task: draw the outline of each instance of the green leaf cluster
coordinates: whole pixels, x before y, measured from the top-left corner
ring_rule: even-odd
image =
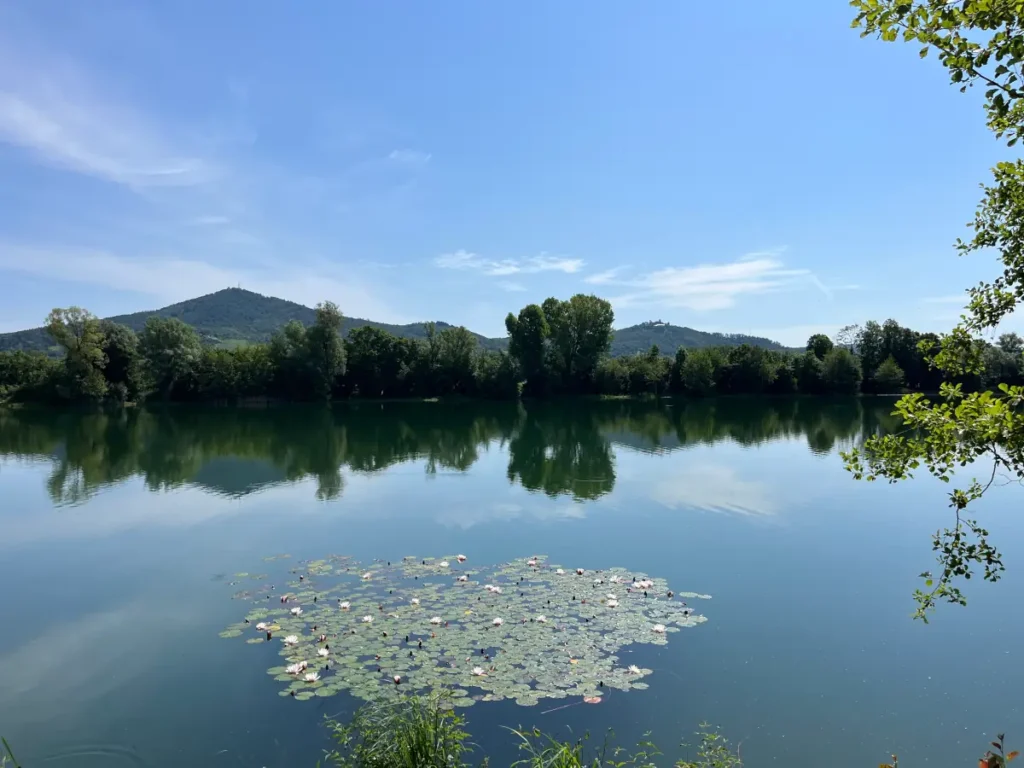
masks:
[[[956,329],[938,339],[920,339],[918,345],[945,379],[935,402],[915,393],[902,399],[895,410],[906,428],[902,433],[870,439],[863,449],[844,454],[847,466],[856,478],[902,481],[921,467],[947,484],[956,480],[954,472],[982,463],[981,477],[962,481],[947,496],[954,516],[950,527],[940,529],[933,538],[939,573],[923,572],[924,587],[915,593],[917,617],[925,619],[940,600],[963,605],[967,601],[958,583],[980,572],[984,580],[997,581],[1004,567],[998,551],[989,541],[987,530],[966,514],[967,507],[999,482],[1024,479],[1024,390],[1017,379],[1021,369],[1019,336],[1004,334],[995,348],[980,337],[1009,315],[1024,298],[1024,162],[1019,159],[997,163],[990,184],[986,184],[972,224],[973,236],[955,243],[960,255],[995,252],[1002,265],[1002,274],[969,290],[967,309]],[[855,27],[884,41],[908,40],[921,45],[922,58],[933,50],[961,93],[977,85],[984,89],[983,106],[990,130],[1012,148],[1024,134],[1024,3],[1014,0],[853,0]],[[895,381],[897,365],[877,369],[883,380]],[[996,391],[972,391],[1006,377]]]

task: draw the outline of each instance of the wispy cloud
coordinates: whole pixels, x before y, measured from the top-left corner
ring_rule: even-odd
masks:
[[[0,46],[0,142],[24,148],[41,163],[135,188],[193,185],[206,181],[216,173],[213,164],[192,152],[184,151],[162,130],[135,111],[101,96],[92,82],[80,69],[52,54],[40,56],[5,35]]]
[[[615,279],[626,267],[615,267],[601,272],[590,275],[583,279],[586,284],[600,285],[604,285],[613,283]]]
[[[622,286],[626,292],[612,299],[613,303],[621,307],[641,305],[683,308],[700,311],[718,310],[733,307],[741,296],[771,293],[810,284],[829,297],[833,294],[810,270],[787,268],[778,257],[778,251],[752,253],[731,263],[662,268],[633,279],[620,279],[601,273],[601,284]]]
[[[130,258],[106,251],[32,247],[0,242],[0,270],[103,287],[146,295],[163,304],[172,303],[237,285],[262,294],[288,299],[310,306],[325,299],[336,301],[346,315],[396,323],[410,322],[409,318],[396,314],[373,298],[365,285],[353,279],[349,271],[327,264],[306,268],[293,277],[283,276],[275,266],[234,268],[199,260],[161,255],[144,258]]]
[[[88,60],[73,60],[49,41],[46,29],[18,17],[17,29],[0,14],[0,153],[32,164],[23,172],[30,184],[41,169],[56,169],[91,181],[90,185],[66,185],[51,211],[23,204],[36,221],[21,229],[17,243],[0,241],[0,271],[30,273],[46,280],[64,280],[137,293],[163,301],[176,301],[235,284],[309,304],[335,295],[346,312],[378,319],[401,317],[370,297],[373,287],[351,273],[321,262],[325,254],[345,253],[326,215],[344,202],[359,202],[375,213],[394,202],[385,194],[429,161],[430,154],[412,149],[372,150],[372,160],[339,162],[329,168],[295,167],[254,141],[256,133],[246,120],[244,90],[232,87],[232,97],[206,114],[169,114],[150,107],[151,96],[134,92],[130,83],[90,68]],[[132,199],[116,194],[124,188],[138,194]],[[163,253],[150,252],[148,243],[160,243]]]
[[[427,164],[432,159],[432,154],[418,150],[410,149],[394,149],[389,153],[388,158],[392,162],[404,165],[418,166]]]
[[[522,292],[527,290],[525,286],[520,283],[509,281],[501,281],[496,284],[504,290],[510,292]]]
[[[530,274],[544,272],[561,272],[569,274],[578,272],[584,265],[583,259],[554,256],[544,253],[536,256],[519,259],[506,259],[498,260],[486,258],[477,254],[463,250],[459,250],[436,257],[433,262],[436,267],[455,270],[476,271],[489,276],[507,276],[517,274]]]

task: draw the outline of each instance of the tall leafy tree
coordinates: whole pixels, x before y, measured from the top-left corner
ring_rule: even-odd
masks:
[[[518,365],[521,373],[525,379],[527,392],[531,394],[538,394],[543,391],[545,379],[546,340],[551,332],[543,309],[538,304],[531,304],[521,309],[517,317],[510,312],[505,319],[505,325],[509,338],[509,353]]]
[[[924,586],[915,593],[918,617],[925,619],[938,602],[967,603],[958,581],[980,571],[985,580],[996,581],[1004,568],[1000,552],[989,542],[988,531],[966,512],[970,504],[985,494],[1001,473],[1024,481],[1024,387],[1002,384],[999,392],[967,392],[961,383],[943,383],[936,403],[920,395],[905,396],[896,407],[907,429],[897,434],[869,439],[863,450],[845,453],[847,465],[856,478],[902,480],[921,467],[948,483],[957,469],[983,460],[982,476],[953,489],[948,497],[955,514],[949,526],[935,535],[933,543],[939,570],[923,574]],[[977,84],[983,91],[982,103],[989,128],[1012,148],[1024,135],[1024,5],[1008,0],[852,0],[857,13],[854,23],[866,35],[890,42],[902,39],[920,46],[921,57],[935,53],[954,84],[963,92]],[[1024,300],[1024,160],[1018,158],[997,163],[976,213],[971,238],[958,240],[955,247],[963,255],[996,251],[1003,270],[995,279],[970,289],[968,310],[960,324],[941,339],[933,361],[952,378],[976,375],[983,369],[985,347],[977,341],[981,332],[994,327]]]
[[[63,350],[65,371],[64,388],[66,395],[71,399],[100,399],[106,394],[107,384],[103,374],[106,358],[103,350],[104,336],[100,321],[87,310],[75,306],[65,309],[56,308],[48,315],[45,326],[47,332],[57,345]]]
[[[576,294],[566,302],[550,298],[543,303],[542,308],[550,328],[551,348],[551,359],[565,386],[574,390],[585,390],[592,386],[599,360],[607,353],[611,343],[614,314],[610,303],[593,295]]]
[[[154,316],[147,319],[140,338],[140,349],[145,362],[145,366],[156,389],[166,399],[170,399],[178,388],[191,385],[191,380],[197,371],[202,355],[201,341],[195,329],[176,318],[163,318]]]
[[[108,385],[112,398],[121,402],[134,401],[141,395],[143,387],[142,357],[139,350],[139,340],[134,331],[126,326],[105,320],[101,322],[101,329],[104,337],[103,352],[106,361],[103,373]]]
[[[860,364],[857,359],[848,349],[841,347],[835,347],[827,354],[822,362],[823,368],[823,382],[827,390],[836,393],[849,394],[856,393],[860,387],[862,373]]]
[[[823,360],[826,354],[832,349],[834,345],[832,341],[827,335],[818,333],[813,335],[809,338],[806,346],[806,350],[812,352],[819,360]]]
[[[345,370],[345,351],[341,336],[341,330],[343,318],[339,308],[333,302],[327,301],[316,305],[314,324],[308,328],[305,335],[306,361],[311,373],[313,389],[317,398],[325,400],[330,399],[337,379]]]
[[[436,335],[437,350],[436,363],[436,379],[440,394],[466,394],[471,391],[474,368],[474,361],[477,345],[476,338],[465,327],[446,328]]]
[[[686,392],[695,395],[710,395],[715,388],[715,361],[709,349],[699,349],[691,352],[687,357],[682,369],[682,380]]]

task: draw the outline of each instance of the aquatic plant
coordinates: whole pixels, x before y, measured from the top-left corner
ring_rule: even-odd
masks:
[[[464,718],[453,711],[445,694],[438,694],[428,698],[408,697],[386,702],[376,702],[358,709],[351,722],[343,724],[331,719],[326,722],[337,747],[325,754],[325,763],[340,768],[463,768],[463,755],[473,750],[467,742],[469,734],[463,730]]]
[[[221,637],[248,636],[248,644],[261,644],[280,632],[285,642],[277,644],[284,664],[269,668],[269,674],[285,685],[280,694],[302,700],[345,692],[368,701],[397,685],[409,693],[451,690],[450,705],[469,706],[476,702],[512,699],[522,705],[534,705],[542,698],[580,697],[597,701],[610,690],[644,689],[652,670],[620,662],[620,649],[631,644],[666,644],[671,634],[706,621],[683,601],[708,597],[694,593],[671,593],[665,581],[622,569],[589,570],[587,579],[568,573],[539,555],[487,568],[464,568],[458,555],[440,559],[408,557],[393,563],[375,562],[368,566],[341,555],[299,565],[285,586],[248,599],[267,603],[253,607],[244,620],[225,629]],[[317,658],[322,665],[315,680],[295,674],[295,665]],[[614,576],[621,585],[614,599],[597,583]]]

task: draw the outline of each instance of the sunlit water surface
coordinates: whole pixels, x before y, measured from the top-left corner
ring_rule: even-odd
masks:
[[[1013,744],[1024,744],[1024,599],[1024,492],[1016,485],[997,488],[977,508],[1009,566],[1000,584],[969,583],[969,608],[943,607],[929,626],[910,620],[917,574],[931,567],[930,534],[950,521],[942,485],[926,478],[894,486],[856,482],[844,471],[839,451],[893,427],[890,401],[765,400],[703,402],[555,404],[364,404],[357,407],[150,411],[118,415],[0,412],[0,728],[25,766],[313,766],[327,744],[321,718],[353,710],[345,695],[305,702],[283,699],[265,669],[277,663],[276,649],[217,638],[220,629],[244,615],[246,605],[232,600],[232,573],[268,570],[262,557],[286,551],[296,560],[345,553],[365,560],[464,552],[481,565],[541,553],[572,567],[623,566],[666,578],[675,589],[712,594],[700,607],[709,622],[672,635],[667,646],[634,651],[653,673],[648,691],[612,692],[597,707],[550,699],[528,709],[509,702],[482,703],[465,710],[475,739],[501,766],[515,757],[515,740],[505,727],[538,726],[556,735],[614,732],[628,746],[649,731],[669,758],[691,753],[680,746],[703,720],[719,725],[750,764],[871,766],[895,751],[907,765],[970,765],[998,730]]]

